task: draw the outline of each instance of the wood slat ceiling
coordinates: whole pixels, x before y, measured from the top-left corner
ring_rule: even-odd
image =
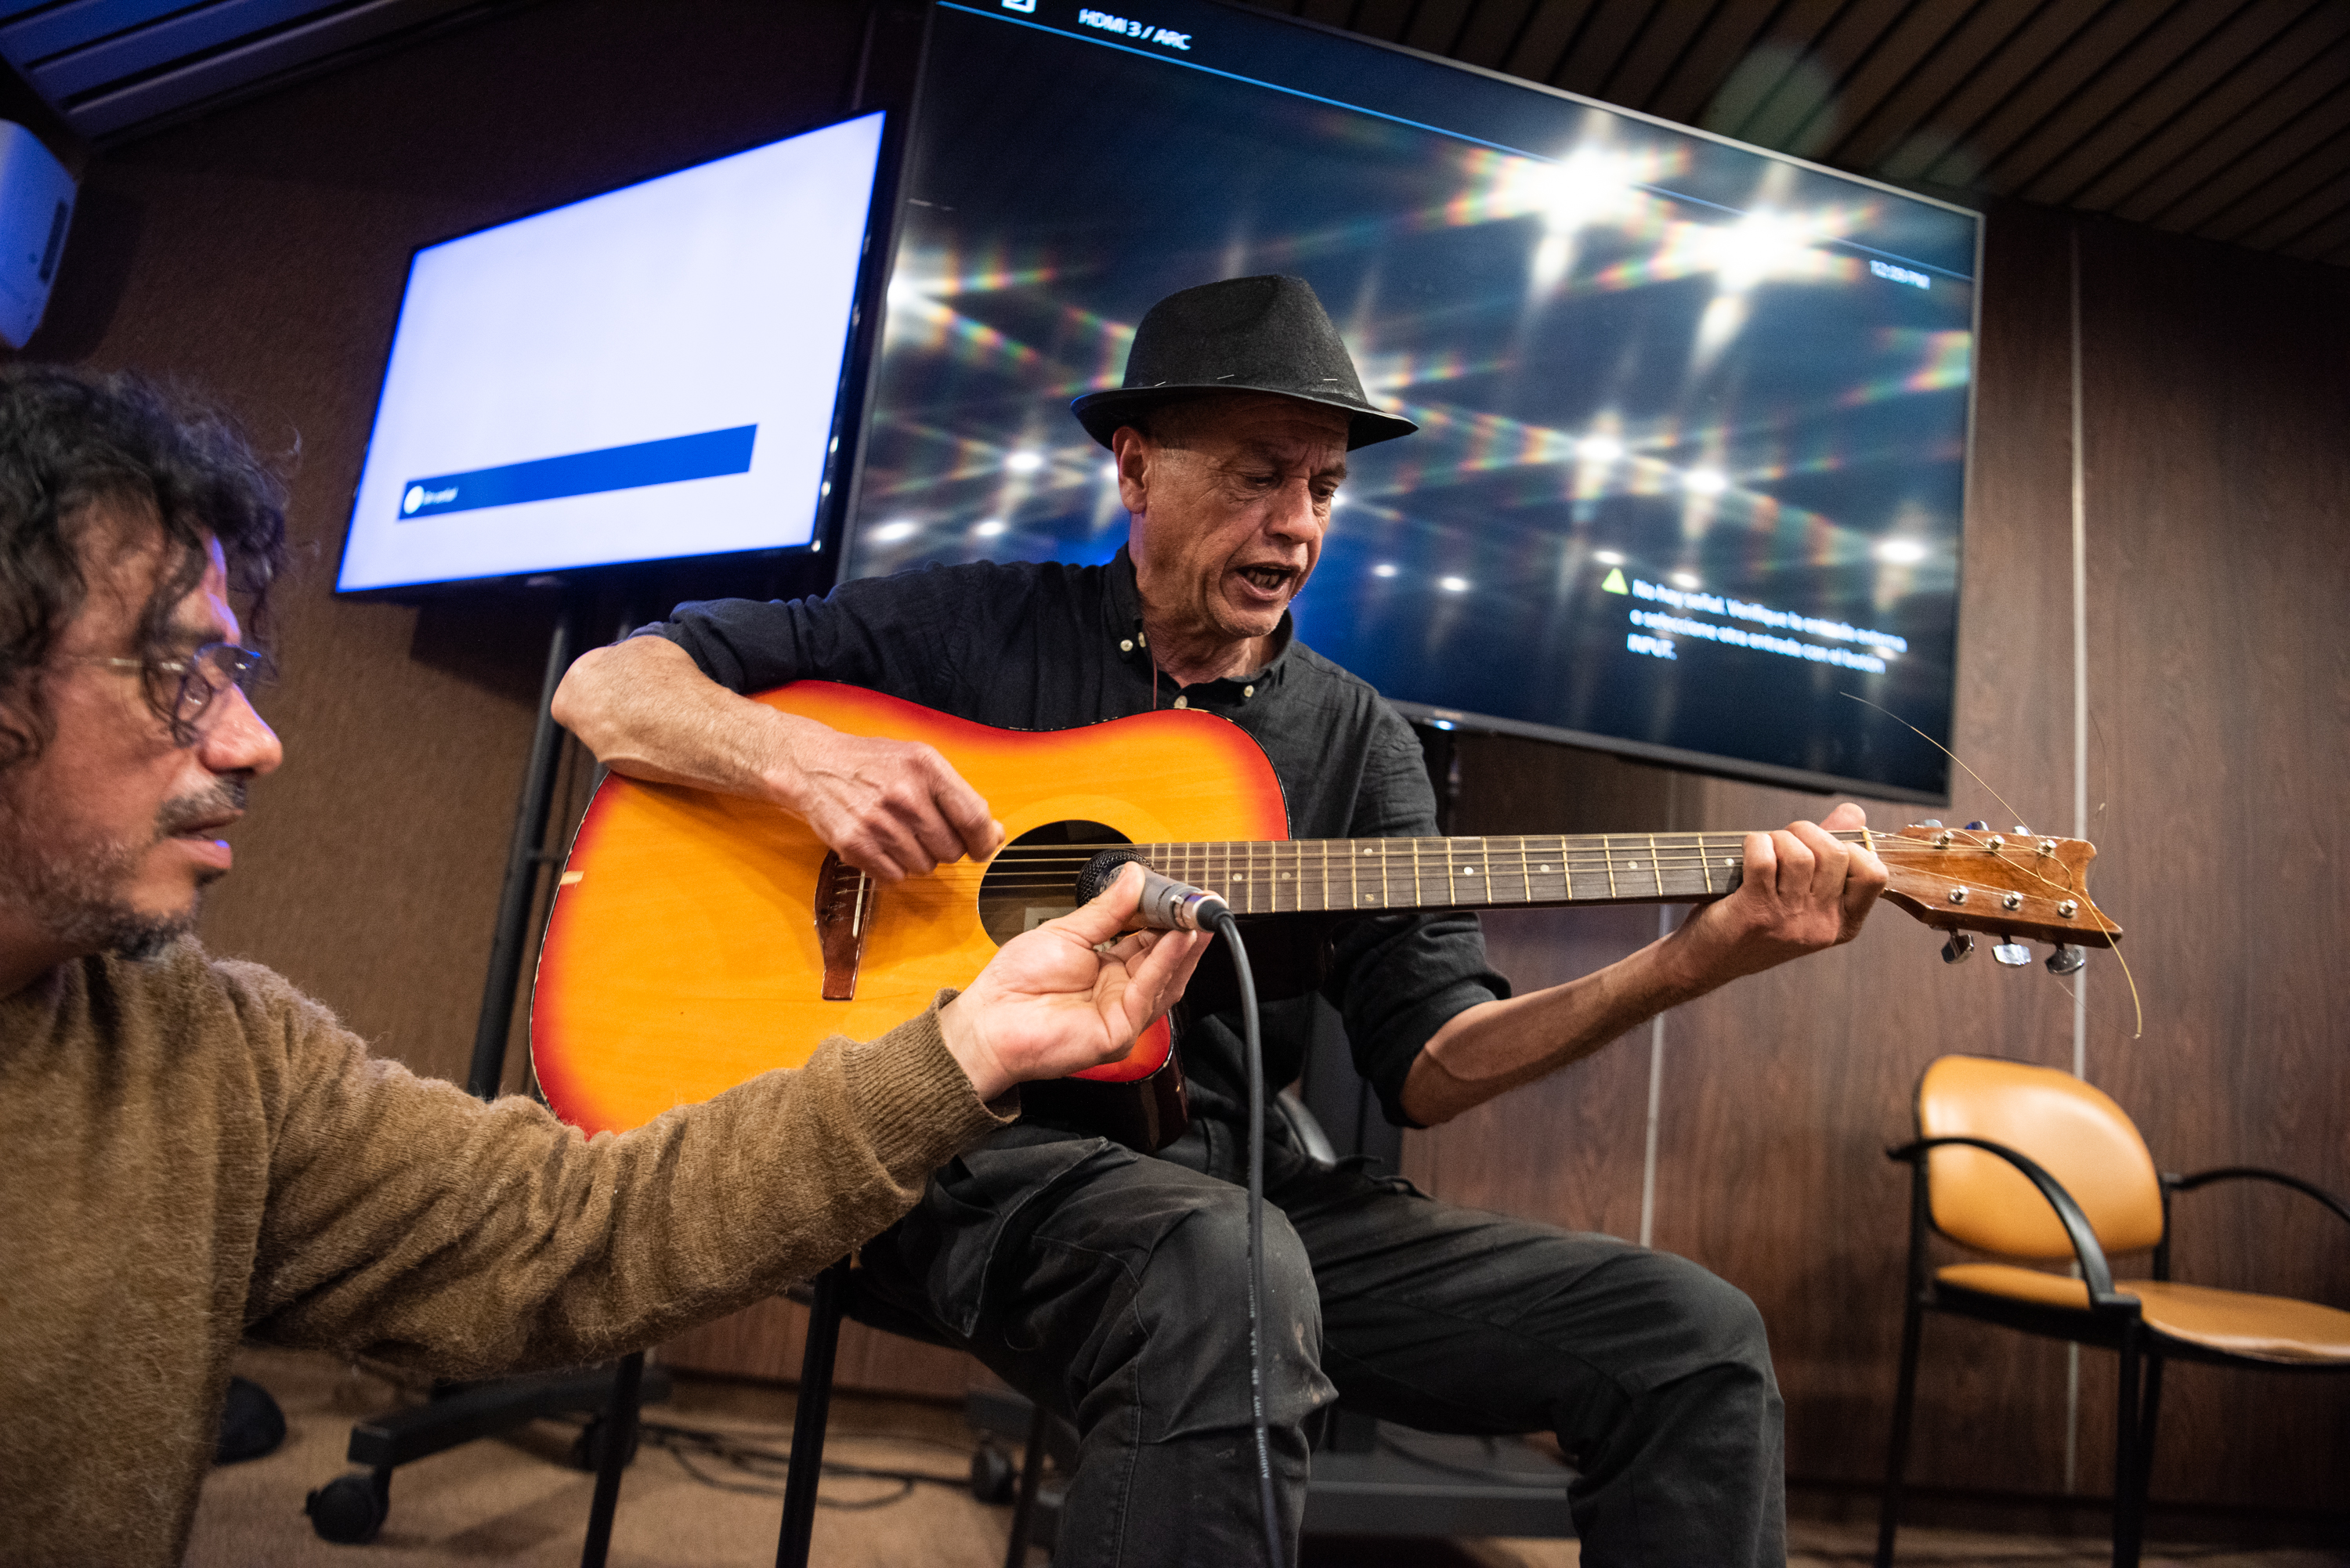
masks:
[[[1253,4],[1526,78],[1864,174],[1969,197],[2016,197],[2337,265],[2350,265],[2350,0],[1247,0]],[[81,136],[106,142],[141,133],[196,108],[338,63],[357,50],[515,3],[498,0],[0,0],[0,55]]]
[[[1966,198],[2007,197],[2106,214],[2170,231],[2336,265],[2350,265],[2350,0],[1251,0],[1252,4],[1513,75],[1869,176]]]
[[[151,130],[176,115],[338,63],[391,41],[494,8],[493,0],[0,0],[0,57],[74,134],[99,144]]]

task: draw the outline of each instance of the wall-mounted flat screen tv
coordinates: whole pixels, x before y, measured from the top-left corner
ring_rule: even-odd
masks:
[[[1864,697],[1947,744],[1951,714],[1980,217],[1965,210],[1525,83],[1214,0],[1165,0],[1114,13],[1060,0],[942,0],[934,13],[846,571],[864,576],[933,560],[1110,557],[1126,528],[1107,461],[1066,411],[1069,397],[1118,382],[1134,323],[1166,293],[1215,278],[1279,271],[1308,278],[1345,334],[1374,399],[1419,422],[1420,434],[1356,452],[1318,568],[1294,607],[1300,636],[1423,721],[1531,734],[1775,782],[1926,801],[1948,798],[1947,759]]]
[[[339,590],[376,590],[810,545],[823,504],[884,124],[877,112],[419,250],[411,264],[338,576]]]

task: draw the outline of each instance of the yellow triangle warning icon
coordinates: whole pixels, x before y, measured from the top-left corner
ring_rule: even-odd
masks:
[[[1612,568],[1601,585],[1604,591],[1613,594],[1622,595],[1628,594],[1629,589],[1621,568]]]

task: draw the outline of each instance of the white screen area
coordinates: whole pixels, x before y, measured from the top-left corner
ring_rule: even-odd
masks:
[[[358,590],[808,544],[814,533],[884,118],[875,113],[419,251],[412,263],[337,586]]]

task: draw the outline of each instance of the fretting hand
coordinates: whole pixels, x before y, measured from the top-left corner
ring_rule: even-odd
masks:
[[[1866,826],[1863,808],[1847,801],[1817,824],[1799,821],[1782,830],[1746,836],[1741,884],[1731,895],[1698,909],[1673,940],[1690,980],[1704,989],[1853,939],[1887,881],[1887,871],[1877,855],[1864,846],[1831,836]]]

